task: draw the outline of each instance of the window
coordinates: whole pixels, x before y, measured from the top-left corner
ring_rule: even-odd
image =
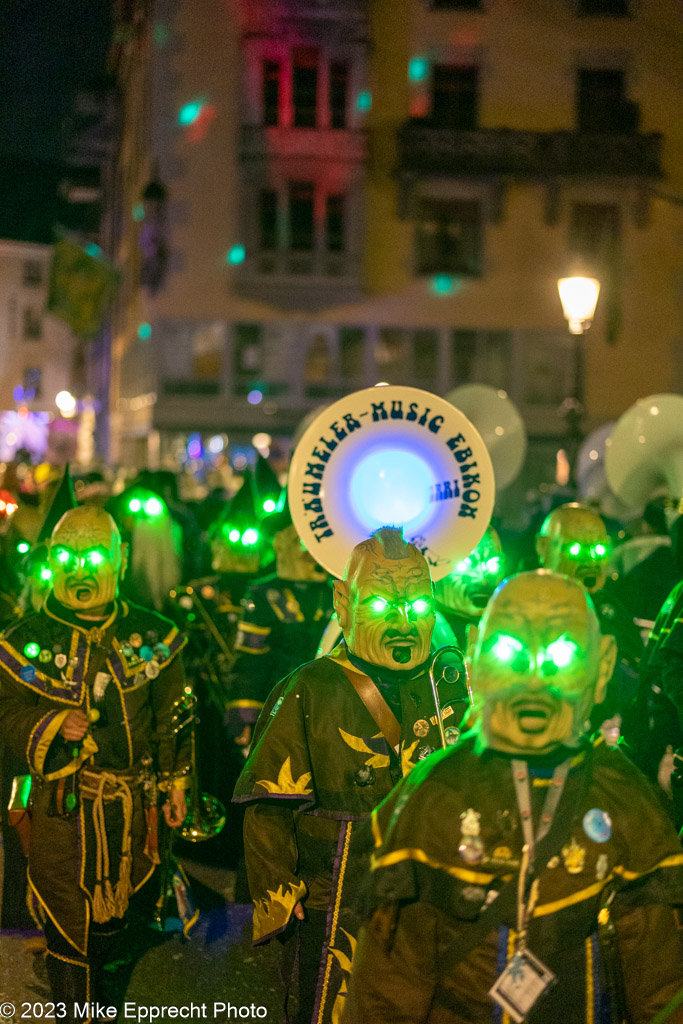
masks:
[[[579,14],[589,16],[617,16],[619,17],[628,16],[629,13],[627,0],[579,0]]]
[[[330,121],[332,129],[342,129],[346,127],[348,84],[348,66],[345,62],[337,61],[332,61],[330,65]]]
[[[280,79],[281,69],[280,62],[267,60],[263,62],[263,77],[262,81],[263,95],[263,123],[267,126],[278,126],[279,120]]]
[[[259,250],[264,251],[271,251],[277,249],[277,194],[275,190],[265,189],[260,191],[259,204]]]
[[[326,384],[329,380],[331,372],[331,358],[327,338],[322,334],[317,334],[312,341],[307,352],[304,370],[304,379],[307,385],[319,385]]]
[[[345,248],[344,211],[344,195],[328,195],[326,202],[326,217],[325,232],[326,248],[328,252],[337,253],[343,252]]]
[[[381,328],[379,335],[379,339],[375,346],[374,355],[376,369],[379,379],[384,380],[391,384],[409,384],[413,383],[412,360],[412,338],[409,332],[399,328]]]
[[[234,341],[233,364],[234,372],[237,378],[248,376],[253,379],[261,372],[263,363],[262,336],[262,325],[243,323],[234,325]]]
[[[24,397],[26,401],[30,401],[41,398],[42,371],[38,368],[28,368],[24,370],[23,381]]]
[[[471,382],[487,384],[493,387],[509,389],[512,364],[511,336],[509,331],[487,331],[466,329],[453,331],[452,348],[453,384],[458,385]]]
[[[451,65],[437,64],[433,66],[432,91],[432,121],[438,126],[447,127],[459,130],[473,130],[477,128],[478,112],[478,69],[474,67],[466,67]]]
[[[577,203],[572,207],[569,238],[569,250],[572,255],[579,258],[588,268],[599,272],[619,255],[621,230],[620,219],[620,207],[614,204]]]
[[[201,324],[194,330],[192,340],[192,375],[193,379],[219,380],[222,371],[225,333],[222,321],[215,323]]]
[[[436,383],[438,362],[438,337],[437,332],[430,330],[415,330],[413,339],[414,351],[414,375],[420,387],[426,384],[432,384]]]
[[[23,264],[23,276],[22,274],[23,285],[27,287],[33,287],[40,286],[43,282],[43,268],[41,262],[33,260],[26,260]]]
[[[423,199],[420,204],[417,229],[417,271],[420,275],[445,273],[470,274],[477,275],[480,271],[480,257],[481,213],[479,201]]]
[[[307,48],[295,48],[293,56],[293,89],[294,123],[295,127],[315,127],[316,123],[319,55],[317,49]]]
[[[637,104],[628,101],[625,91],[625,76],[623,71],[610,69],[598,70],[591,69],[578,71],[577,92],[577,118],[579,131],[606,133],[627,133],[638,131],[639,109]]]
[[[312,251],[314,247],[314,183],[302,182],[292,182],[289,188],[289,215],[290,247],[291,251]]]
[[[29,340],[39,340],[42,336],[42,317],[40,311],[30,307],[25,307],[23,314],[23,338]]]
[[[364,374],[364,329],[359,327],[341,327],[339,331],[339,345],[340,375],[344,380],[353,381],[362,379]]]
[[[528,333],[524,340],[523,353],[524,383],[523,402],[529,405],[558,407],[567,396],[572,394],[574,369],[571,349],[564,339],[560,342],[542,335]]]

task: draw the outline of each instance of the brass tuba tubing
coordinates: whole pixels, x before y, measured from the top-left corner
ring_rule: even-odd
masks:
[[[212,795],[201,791],[196,754],[196,733],[195,729],[197,698],[192,691],[186,693],[176,702],[171,719],[171,732],[176,734],[185,728],[190,728],[191,758],[191,775],[190,799],[185,820],[178,830],[179,837],[190,842],[200,842],[212,838],[221,832],[226,823],[226,812],[223,803]]]

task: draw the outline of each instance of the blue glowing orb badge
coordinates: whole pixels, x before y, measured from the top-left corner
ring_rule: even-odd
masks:
[[[607,812],[597,808],[593,808],[584,815],[582,824],[584,831],[589,838],[597,843],[603,843],[608,841],[612,834],[612,820]]]

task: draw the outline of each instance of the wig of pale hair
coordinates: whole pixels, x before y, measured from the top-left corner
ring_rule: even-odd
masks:
[[[182,563],[174,541],[173,521],[169,515],[153,518],[141,517],[136,520],[131,537],[131,561],[127,588],[133,600],[140,604],[161,610],[169,591],[180,582],[182,568]]]

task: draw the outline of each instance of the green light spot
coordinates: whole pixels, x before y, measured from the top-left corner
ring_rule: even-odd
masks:
[[[40,579],[44,581],[48,581],[52,579],[52,573],[50,569],[46,567],[43,567],[40,572]]]
[[[419,614],[423,614],[430,610],[430,602],[425,599],[418,599],[412,603],[412,608],[415,613]]]
[[[599,558],[605,555],[607,550],[606,546],[603,544],[597,544],[595,547],[595,553]]]
[[[89,243],[85,248],[85,253],[92,257],[96,258],[100,256],[102,251],[99,246],[94,243]]]
[[[133,204],[132,211],[132,216],[134,221],[139,222],[144,220],[145,214],[144,204],[142,202],[138,202]]]
[[[559,668],[564,668],[568,666],[575,657],[578,652],[578,647],[574,642],[564,638],[560,638],[550,644],[546,649],[546,654],[551,661]]]
[[[141,511],[142,505],[140,500],[136,498],[132,498],[129,502],[128,508],[131,513],[137,513]]]
[[[469,559],[460,561],[456,564],[454,572],[457,574],[463,574],[471,570],[471,564]]]
[[[147,340],[151,337],[152,331],[151,325],[147,322],[143,322],[138,326],[137,335],[140,340]]]
[[[144,508],[146,514],[151,517],[160,516],[163,512],[163,506],[160,500],[154,496],[145,501]]]
[[[258,532],[252,528],[248,528],[242,536],[242,543],[246,546],[252,546],[256,544],[258,540],[259,536]]]
[[[491,648],[491,652],[496,659],[504,664],[509,664],[520,654],[523,648],[521,643],[513,637],[506,635],[500,635],[494,644]]]
[[[359,112],[366,112],[370,110],[372,106],[372,94],[369,90],[360,91],[357,97],[356,105]]]
[[[569,549],[569,554],[575,557],[579,555],[581,551],[581,545],[577,542],[571,545]]]
[[[75,793],[70,793],[66,795],[65,804],[67,811],[71,812],[76,808],[77,800]]]
[[[184,105],[180,110],[178,116],[178,121],[180,125],[186,126],[192,124],[199,117],[204,104],[199,100],[195,100]]]
[[[40,651],[40,648],[38,644],[34,642],[30,642],[25,645],[24,650],[24,655],[28,658],[33,658],[37,657]]]
[[[452,293],[453,289],[453,280],[449,274],[437,274],[432,281],[432,290],[435,294],[442,295],[448,295]]]
[[[246,257],[246,250],[244,245],[239,244],[234,246],[226,253],[225,260],[227,264],[234,265],[238,265],[243,263]]]
[[[70,553],[63,549],[58,549],[56,556],[58,562],[63,565],[69,561],[71,557]]]
[[[30,549],[30,545],[26,542],[20,542],[17,546],[17,552],[21,554],[27,553]]]
[[[229,541],[233,543],[237,543],[240,539],[240,533],[238,529],[233,529],[229,531],[228,537]]]
[[[429,63],[426,57],[422,56],[414,56],[410,61],[408,67],[408,76],[410,81],[415,82],[423,81],[428,77],[429,71]]]
[[[104,561],[104,557],[101,552],[97,551],[91,551],[86,555],[86,559],[91,566],[95,566],[100,565]]]
[[[496,556],[491,558],[485,563],[485,567],[487,571],[491,573],[498,572],[500,565],[500,558]]]
[[[263,503],[263,510],[266,514],[270,514],[275,511],[276,506],[276,502],[272,499],[266,499]]]
[[[376,597],[372,599],[372,607],[375,612],[380,613],[385,611],[389,607],[389,602],[385,599],[381,597]]]

